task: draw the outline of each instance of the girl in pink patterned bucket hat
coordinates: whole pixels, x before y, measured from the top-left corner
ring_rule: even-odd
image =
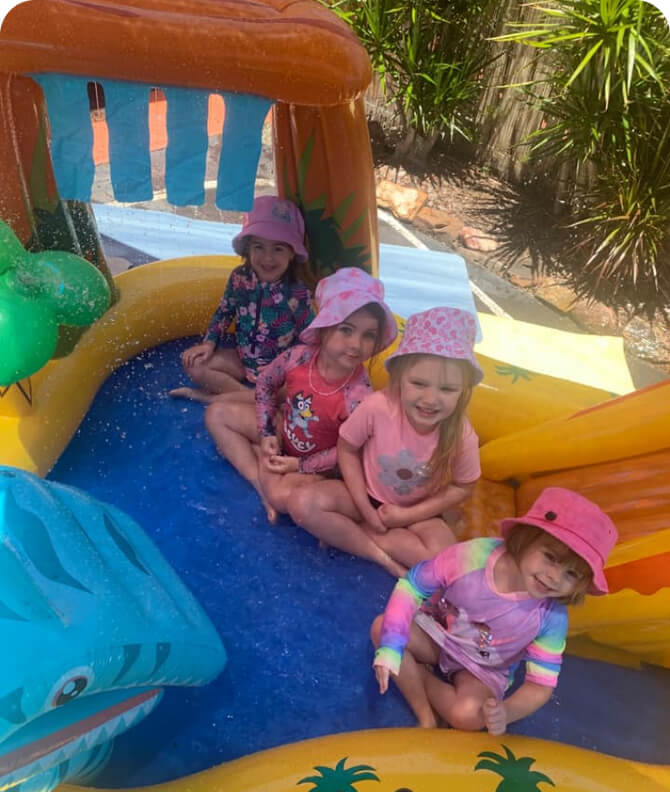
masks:
[[[302,342],[280,355],[259,373],[256,386],[255,406],[235,400],[212,404],[206,413],[206,423],[221,453],[255,487],[263,501],[270,521],[274,522],[278,513],[286,512],[295,490],[307,484],[313,485],[322,477],[334,475],[337,461],[336,447],[339,427],[371,390],[364,363],[394,340],[397,330],[393,314],[383,301],[383,288],[380,282],[360,269],[345,268],[322,280],[316,289],[321,311],[300,336]]]
[[[492,734],[503,735],[509,723],[532,714],[549,700],[558,680],[568,626],[567,606],[580,603],[587,592],[598,595],[608,593],[603,567],[618,538],[613,522],[596,504],[574,491],[552,486],[542,491],[525,515],[501,521],[503,538],[489,537],[475,539],[446,548],[433,559],[414,567],[394,590],[383,615],[376,618],[371,633],[377,651],[373,665],[381,693],[386,692],[392,674],[422,726],[435,726],[436,713],[456,728],[476,730],[484,727]],[[525,662],[524,682],[505,699],[520,660]],[[429,685],[416,669],[426,665],[440,668],[443,678],[431,676]]]
[[[388,357],[384,363],[390,372],[390,363],[393,359],[409,354],[430,354],[449,359],[466,361],[472,367],[472,384],[476,386],[483,378],[483,373],[475,357],[473,349],[476,338],[476,325],[473,315],[458,308],[436,307],[420,313],[410,316],[406,323],[403,336],[397,350]]]
[[[474,319],[464,311],[448,308],[435,308],[408,318],[401,345],[386,361],[391,379],[388,387],[369,396],[339,429],[338,462],[344,482],[329,482],[299,493],[291,505],[291,515],[298,524],[331,546],[374,560],[396,576],[457,540],[442,514],[458,505],[470,495],[480,474],[478,439],[465,414],[474,385],[482,378],[471,348],[476,334]]]
[[[380,281],[358,267],[344,267],[319,282],[315,294],[318,311],[317,316],[301,334],[300,339],[304,344],[319,344],[320,330],[338,325],[349,315],[367,305],[376,304],[382,309],[385,319],[378,351],[385,349],[396,339],[397,327],[394,315],[384,301],[384,286]]]

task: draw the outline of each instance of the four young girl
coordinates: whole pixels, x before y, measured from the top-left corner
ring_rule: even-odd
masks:
[[[592,502],[569,490],[552,486],[542,492],[525,516],[501,521],[503,539],[481,538],[448,547],[433,559],[415,566],[395,587],[385,611],[372,625],[371,636],[377,650],[373,664],[381,693],[386,692],[391,673],[422,727],[436,727],[439,717],[455,728],[474,730],[486,727],[491,734],[504,734],[507,724],[529,715],[549,700],[560,670],[568,623],[566,605],[580,603],[586,593],[601,595],[608,592],[603,566],[618,537],[612,521]],[[525,661],[525,681],[506,699],[502,700],[519,662]],[[436,675],[425,666],[437,669]]]
[[[214,402],[207,409],[206,424],[220,452],[258,491],[265,504],[269,519],[274,522],[277,512],[287,512],[290,497],[296,489],[325,475],[332,475],[336,466],[336,448],[339,426],[372,390],[363,363],[393,342],[397,332],[394,316],[383,300],[383,284],[358,268],[343,268],[319,283],[316,294],[320,309],[318,315],[300,335],[301,344],[283,353],[261,371],[257,381],[255,406],[244,402],[225,400]],[[283,395],[281,412],[277,412],[281,391]]]
[[[386,692],[391,674],[422,727],[435,727],[440,719],[455,727],[504,734],[507,724],[534,712],[548,700],[558,677],[567,628],[566,604],[580,603],[586,593],[607,593],[603,565],[617,538],[613,523],[595,504],[567,489],[546,488],[524,517],[501,522],[503,540],[484,538],[458,544],[443,515],[468,497],[480,475],[477,437],[465,414],[473,388],[484,376],[473,353],[476,329],[473,316],[456,308],[438,307],[409,317],[399,348],[386,359],[389,386],[373,394],[363,363],[393,343],[398,329],[379,281],[358,268],[342,268],[319,283],[316,294],[319,311],[314,319],[309,289],[297,279],[295,266],[307,258],[302,217],[295,204],[273,197],[261,197],[255,203],[233,245],[245,262],[233,272],[203,342],[183,352],[183,367],[201,389],[179,388],[170,394],[210,402],[205,420],[220,452],[258,491],[272,523],[280,511],[327,544],[373,561],[400,578],[384,613],[373,622],[374,667],[381,694]],[[522,659],[527,667],[524,682],[507,699],[503,698]],[[255,399],[242,383],[256,385]]]
[[[331,546],[379,562],[394,575],[404,574],[408,567],[432,556],[456,540],[441,514],[466,499],[480,475],[478,439],[465,414],[472,390],[483,376],[473,352],[476,329],[473,316],[456,308],[435,308],[408,318],[400,346],[385,362],[391,378],[388,387],[369,396],[340,428],[338,444],[338,461],[343,479],[326,481],[296,493],[289,511],[295,522]]]
[[[290,201],[273,196],[260,196],[255,199],[251,210],[246,217],[241,232],[231,241],[235,252],[243,258],[243,264],[231,272],[222,298],[202,341],[182,352],[182,363],[186,372],[199,388],[182,387],[170,391],[171,396],[209,402],[218,394],[242,390],[255,384],[260,369],[272,361],[277,355],[297,342],[300,333],[314,317],[310,290],[298,277],[297,267],[308,260],[304,240],[304,221],[298,208]],[[235,331],[228,330],[234,319]]]

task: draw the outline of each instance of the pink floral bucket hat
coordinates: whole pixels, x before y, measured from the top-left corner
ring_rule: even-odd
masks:
[[[233,238],[232,243],[233,248],[238,255],[243,256],[245,252],[245,239],[250,236],[254,236],[275,241],[283,242],[291,246],[298,261],[303,263],[308,257],[304,242],[305,232],[304,220],[297,206],[292,201],[281,199],[276,196],[258,196],[254,201],[252,209],[245,217],[241,232]]]
[[[300,340],[304,343],[314,345],[318,344],[320,339],[319,329],[337,325],[353,313],[368,304],[375,303],[383,309],[386,319],[382,340],[382,348],[389,346],[397,337],[397,327],[394,315],[384,301],[384,286],[379,280],[358,267],[344,267],[319,282],[316,288],[315,298],[318,306],[317,316],[300,335]]]
[[[514,525],[521,523],[535,526],[545,531],[563,543],[588,563],[593,573],[593,580],[588,593],[596,595],[608,594],[608,587],[604,572],[604,566],[607,558],[617,541],[618,535],[613,522],[596,504],[576,492],[558,487],[549,487],[542,491],[526,514],[517,518],[509,518],[501,521],[501,533],[505,537]]]
[[[457,308],[445,307],[436,307],[426,311],[412,315],[407,319],[403,336],[397,348],[385,361],[387,369],[390,361],[398,357],[411,354],[430,354],[452,359],[468,361],[473,369],[473,385],[478,384],[483,378],[483,372],[475,357],[473,349],[476,338],[476,321],[470,313]]]

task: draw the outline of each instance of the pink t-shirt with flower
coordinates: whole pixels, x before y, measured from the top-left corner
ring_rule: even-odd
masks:
[[[401,405],[391,398],[385,389],[369,395],[342,425],[339,432],[340,436],[354,447],[363,449],[362,459],[368,494],[382,503],[404,506],[411,506],[425,499],[430,493],[430,481],[427,466],[438,441],[438,428],[427,435],[420,435],[410,424]],[[451,468],[451,482],[459,484],[467,484],[476,481],[481,475],[477,435],[466,418],[460,443],[452,457]]]

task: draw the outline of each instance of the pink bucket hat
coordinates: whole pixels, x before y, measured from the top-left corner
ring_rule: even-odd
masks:
[[[319,329],[337,325],[357,310],[370,303],[375,303],[383,309],[386,319],[382,341],[382,348],[389,346],[397,336],[397,327],[394,315],[383,300],[384,288],[381,282],[358,267],[345,267],[339,269],[333,274],[321,280],[317,285],[315,296],[318,307],[317,317],[300,333],[300,340],[304,343],[314,345],[319,343]]]
[[[243,256],[245,247],[244,241],[247,236],[254,236],[283,242],[291,246],[299,262],[305,262],[308,257],[304,242],[305,228],[303,217],[296,205],[292,201],[281,199],[276,196],[258,196],[254,201],[252,209],[245,217],[241,232],[233,238],[232,243],[233,248],[238,255]]]
[[[607,558],[618,538],[617,531],[612,521],[596,504],[584,497],[570,490],[558,487],[549,487],[542,491],[525,516],[501,520],[501,533],[505,537],[514,525],[519,523],[532,525],[540,528],[559,540],[587,562],[593,571],[593,579],[589,593],[599,595],[608,593],[608,587],[603,569]]]
[[[458,308],[444,307],[436,307],[411,316],[406,321],[403,338],[397,348],[384,362],[388,370],[389,361],[397,357],[412,354],[431,354],[447,358],[465,360],[473,367],[473,385],[479,383],[483,378],[483,373],[474,355],[473,348],[476,337],[476,325],[473,315]]]

